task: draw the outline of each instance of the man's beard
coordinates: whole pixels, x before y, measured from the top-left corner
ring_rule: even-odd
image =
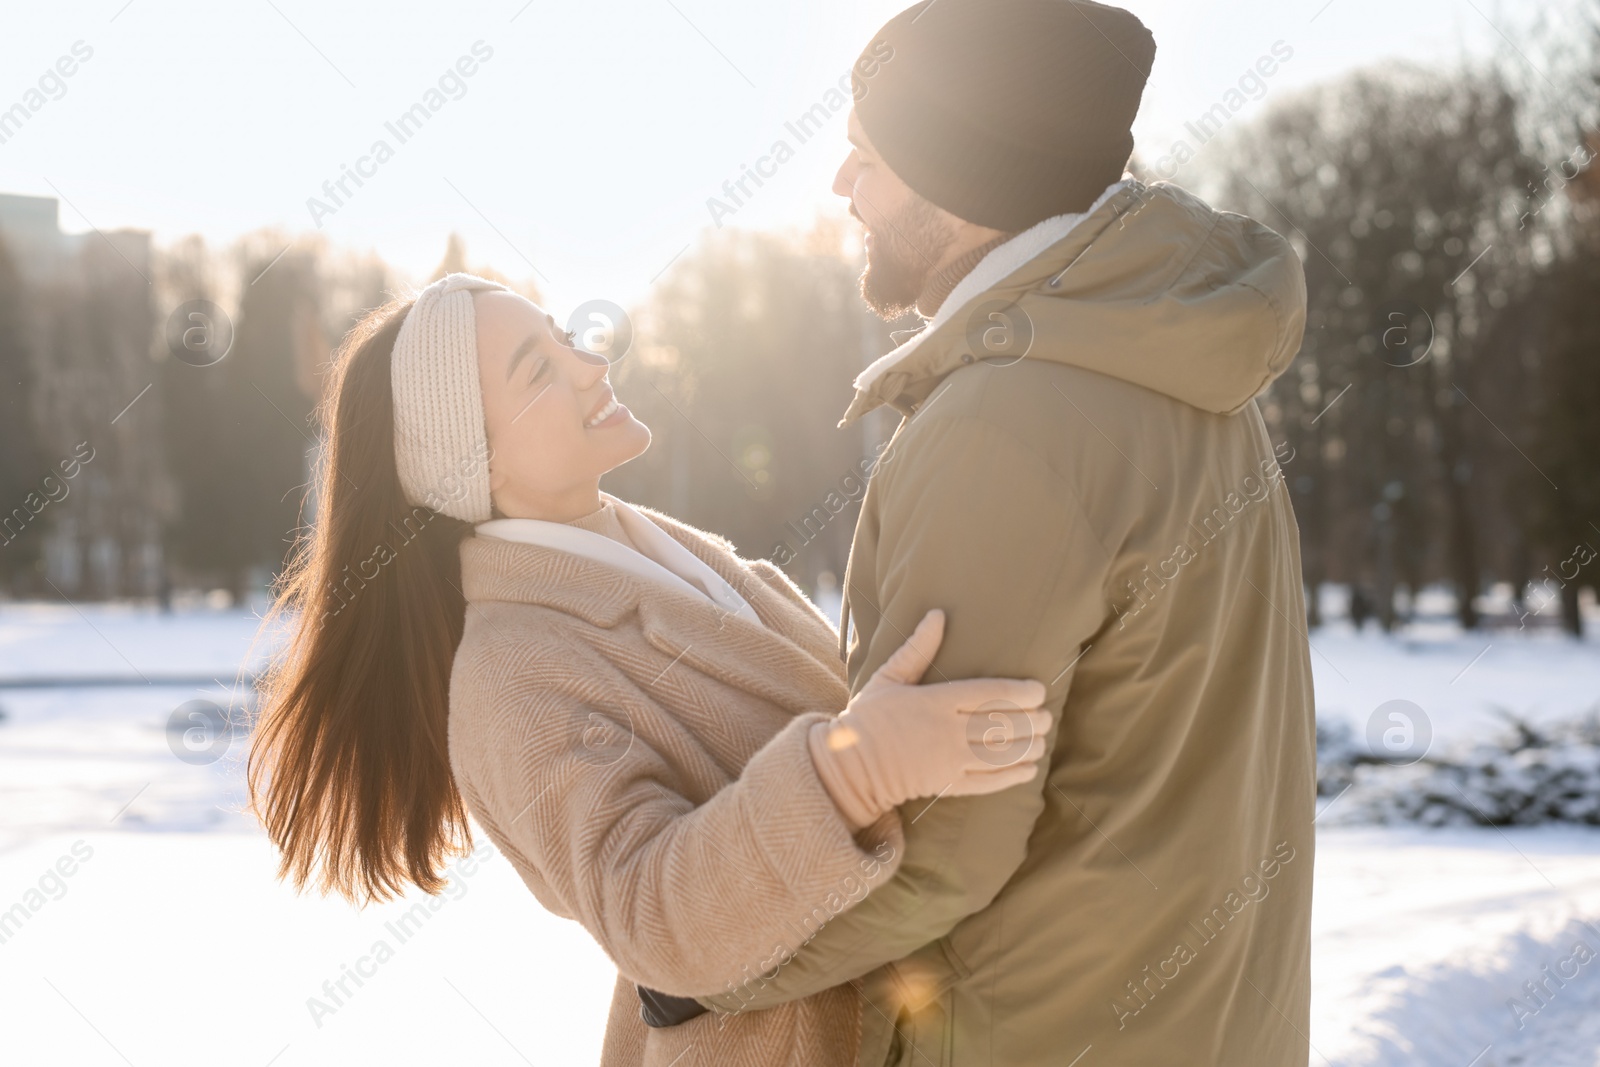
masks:
[[[891,321],[912,311],[953,239],[941,220],[937,208],[922,198],[914,195],[894,217],[872,232],[873,243],[867,257],[867,264],[860,278],[860,293],[866,304],[881,318]]]

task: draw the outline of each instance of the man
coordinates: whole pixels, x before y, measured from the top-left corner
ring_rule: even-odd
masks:
[[[929,608],[945,608],[950,623],[930,680],[986,675],[1042,679],[1058,716],[1046,769],[1030,783],[989,797],[935,799],[906,806],[906,853],[898,877],[828,923],[789,960],[708,1004],[748,1011],[854,979],[864,998],[861,1064],[930,1065],[1304,1065],[1308,1059],[1309,945],[1315,767],[1313,707],[1296,529],[1276,451],[1253,400],[1299,351],[1304,325],[1304,274],[1288,242],[1252,219],[1215,211],[1179,187],[1124,179],[1133,123],[1156,46],[1133,14],[1084,0],[929,0],[895,16],[863,54],[881,58],[856,88],[849,154],[834,184],[868,232],[863,297],[885,317],[915,308],[928,325],[861,374],[846,422],[887,403],[905,417],[864,499],[847,575],[845,644],[852,687],[861,686]]]

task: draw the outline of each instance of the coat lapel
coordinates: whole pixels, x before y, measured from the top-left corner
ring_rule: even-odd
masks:
[[[756,611],[768,628],[782,635],[825,664],[831,664],[837,659],[835,630],[818,611],[800,606],[774,587],[774,583],[789,581],[776,566],[766,561],[746,561],[739,558],[730,544],[646,508],[638,508],[648,517],[731,585]]]
[[[636,612],[647,642],[671,659],[794,712],[842,710],[849,695],[829,625],[786,599],[725,547],[693,529],[647,511],[651,519],[729,582],[748,602],[763,622],[759,625],[725,610],[704,597],[679,591],[586,558],[540,546],[470,537],[462,545],[463,589],[469,600],[509,600],[543,605],[609,630]]]
[[[783,706],[798,710],[841,711],[849,696],[831,628],[822,618],[792,603],[736,555],[701,532],[643,508],[648,517],[719,574],[751,605],[763,623],[759,626],[705,602],[693,606],[709,608],[709,612],[684,613],[676,601],[648,598],[640,603],[640,614],[648,639],[659,648],[683,659],[702,671]],[[834,693],[834,706],[816,706],[819,694]],[[702,619],[707,614],[715,621],[708,625]]]
[[[796,713],[813,711],[840,712],[849,696],[839,670],[824,664],[783,634],[712,607],[687,609],[674,598],[665,596],[644,598],[639,605],[639,616],[647,641],[673,660]]]

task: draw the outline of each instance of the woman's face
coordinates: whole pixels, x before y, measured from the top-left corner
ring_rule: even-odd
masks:
[[[646,451],[651,439],[649,430],[615,399],[607,375],[609,367],[604,357],[575,348],[547,313],[520,295],[502,291],[474,292],[479,373],[490,451],[490,486],[496,511],[506,516],[566,521],[591,513],[598,504],[598,483],[600,476]]]

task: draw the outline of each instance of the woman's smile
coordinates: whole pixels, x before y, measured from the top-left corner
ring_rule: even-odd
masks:
[[[607,423],[620,412],[626,413],[627,409],[618,402],[614,394],[608,390],[608,396],[602,403],[585,421],[585,427],[591,429],[598,428]]]

